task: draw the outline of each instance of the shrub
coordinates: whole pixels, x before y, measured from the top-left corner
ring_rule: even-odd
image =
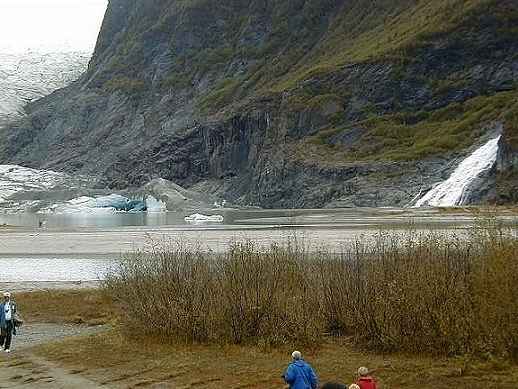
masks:
[[[262,249],[251,243],[234,243],[223,254],[208,254],[199,250],[187,249],[181,244],[160,245],[149,251],[130,254],[122,260],[119,271],[112,274],[105,282],[105,289],[122,308],[124,322],[132,329],[153,333],[171,341],[239,343],[270,345],[289,343],[318,344],[324,335],[351,336],[366,347],[391,351],[401,351],[436,353],[452,355],[471,354],[507,357],[518,357],[518,262],[516,258],[518,242],[510,232],[493,227],[484,226],[475,229],[467,236],[452,237],[436,232],[417,234],[410,231],[404,234],[384,233],[348,246],[339,254],[324,250],[310,251],[296,240]]]

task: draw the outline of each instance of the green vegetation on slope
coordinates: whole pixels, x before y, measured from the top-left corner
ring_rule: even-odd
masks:
[[[332,137],[342,132],[347,132],[347,128],[341,127],[325,129],[306,141],[318,147],[314,150],[323,160],[335,158],[339,160],[363,160],[367,159],[386,160],[410,160],[419,159],[433,155],[462,150],[472,145],[486,130],[485,126],[489,127],[497,120],[504,122],[509,134],[509,140],[517,140],[518,110],[518,91],[511,91],[496,94],[492,96],[482,96],[471,99],[463,103],[453,103],[444,108],[433,111],[405,112],[389,115],[372,117],[354,124],[354,126],[366,130],[361,139],[346,151],[338,150],[329,143]]]
[[[483,61],[497,63],[505,55],[506,47],[518,39],[518,7],[511,0],[348,0],[277,0],[268,2],[189,0],[170,1],[149,5],[136,23],[126,30],[108,66],[112,73],[103,84],[108,91],[118,90],[136,96],[147,88],[157,88],[163,93],[189,92],[196,102],[201,118],[224,111],[228,115],[259,106],[263,97],[276,97],[289,93],[283,111],[295,115],[318,112],[329,98],[343,111],[316,121],[319,125],[307,132],[319,134],[299,143],[299,148],[310,147],[328,161],[377,160],[411,160],[467,148],[475,142],[486,125],[504,117],[510,134],[517,125],[510,102],[517,97],[515,84],[506,86],[507,91],[496,91],[476,80],[470,71]],[[365,102],[358,112],[349,112],[351,101],[364,91],[358,87],[353,90],[349,82],[339,83],[351,71],[343,67],[352,65],[381,64],[391,70],[385,78],[381,77],[379,89],[429,89],[431,98],[439,100],[433,107],[411,106],[394,93],[389,111],[377,108],[367,95],[360,96]],[[147,73],[138,74],[147,60],[145,46],[154,41],[163,41],[171,61],[168,71],[156,84]],[[344,148],[330,143],[330,138],[353,127],[363,129],[364,133],[360,140]],[[457,100],[451,96],[460,91],[469,91],[468,97]]]
[[[398,1],[383,0],[368,3],[357,1],[347,2],[337,16],[333,18],[327,30],[312,52],[304,56],[296,71],[292,71],[273,88],[283,90],[294,86],[305,79],[331,73],[346,64],[387,59],[398,62],[413,61],[410,53],[420,46],[425,44],[436,34],[447,33],[466,21],[476,26],[479,15],[496,4],[495,0],[470,0],[466,1],[448,0],[421,1],[417,0]]]

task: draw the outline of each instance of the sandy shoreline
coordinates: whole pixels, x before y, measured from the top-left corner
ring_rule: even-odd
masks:
[[[0,282],[0,291],[10,291],[14,293],[39,291],[62,290],[81,290],[98,288],[101,282],[97,281],[76,282],[68,281],[49,282],[41,281],[32,282],[26,281],[20,282]]]
[[[151,248],[164,243],[181,243],[186,248],[197,248],[210,252],[221,252],[226,250],[231,243],[250,240],[259,247],[267,247],[273,243],[280,242],[295,238],[308,247],[325,247],[329,250],[340,250],[345,243],[377,234],[380,229],[357,225],[353,226],[319,225],[306,225],[294,227],[275,226],[246,228],[184,229],[174,227],[90,229],[67,231],[59,230],[51,231],[17,230],[2,231],[0,242],[0,257],[43,256],[62,256],[73,257],[88,256],[116,258],[127,252]],[[455,231],[457,227],[450,226],[437,229],[445,233]],[[413,230],[430,230],[426,225]],[[399,227],[391,227],[391,231],[399,231]],[[401,231],[405,231],[406,227],[401,225]]]

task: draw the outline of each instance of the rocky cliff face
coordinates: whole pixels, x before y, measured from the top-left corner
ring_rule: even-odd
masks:
[[[111,0],[89,69],[76,83],[26,107],[28,116],[1,131],[0,161],[99,176],[100,183],[116,188],[141,185],[158,176],[193,189],[214,193],[239,203],[276,207],[367,206],[406,205],[434,184],[448,177],[458,161],[488,137],[491,123],[502,121],[512,140],[516,131],[518,84],[518,5],[512,0],[433,1],[407,0],[261,0],[257,1],[161,0]],[[508,158],[499,164],[501,185],[473,201],[516,201],[498,190],[512,184],[517,161]],[[501,147],[512,147],[510,140]]]

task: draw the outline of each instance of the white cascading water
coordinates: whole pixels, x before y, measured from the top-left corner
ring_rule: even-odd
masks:
[[[471,183],[485,172],[493,168],[496,162],[499,148],[498,144],[501,136],[498,136],[482,146],[465,159],[461,163],[446,181],[439,184],[432,189],[416,203],[415,207],[431,206],[440,207],[458,206],[463,205],[466,198],[466,191],[470,186]]]
[[[160,200],[159,200],[152,196],[147,196],[145,200],[146,206],[148,212],[157,213],[165,212],[167,211],[167,207],[166,203]]]

